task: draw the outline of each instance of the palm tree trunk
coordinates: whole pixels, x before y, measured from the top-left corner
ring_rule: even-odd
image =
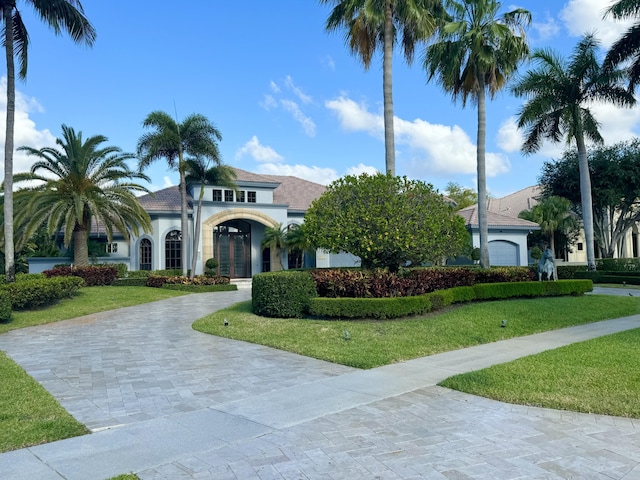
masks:
[[[191,265],[190,280],[194,278],[195,274],[197,259],[197,254],[199,245],[200,227],[200,221],[204,192],[204,184],[201,184],[200,192],[198,202],[197,211],[195,219],[195,229],[193,243],[193,252],[191,261]]]
[[[591,271],[596,271],[594,244],[593,210],[592,203],[592,197],[590,175],[586,148],[583,135],[580,132],[575,135],[578,152],[580,184],[582,209],[583,225],[585,236],[588,270]]]
[[[6,283],[15,281],[14,226],[13,221],[13,161],[14,139],[15,109],[15,76],[13,22],[12,14],[14,5],[10,2],[5,2],[3,13],[5,21],[5,49],[7,68],[7,91],[6,124],[4,159],[4,246]]]
[[[486,179],[485,150],[486,140],[486,107],[484,78],[481,72],[478,76],[479,82],[477,98],[478,104],[477,154],[478,209],[478,216],[480,243],[480,264],[481,268],[490,268],[490,262],[488,244],[487,198]]]
[[[179,163],[178,165],[180,180],[179,188],[181,196],[181,256],[182,276],[187,277],[188,273],[187,255],[188,253],[188,219],[187,208],[188,210],[186,187],[186,182],[184,169],[183,156],[182,150],[180,150],[179,157]]]
[[[88,230],[78,228],[76,231],[75,229],[73,235],[74,257],[74,266],[89,266],[88,243]]]
[[[392,89],[392,65],[393,43],[394,39],[393,30],[393,24],[391,0],[387,0],[385,8],[384,40],[383,49],[383,96],[385,152],[385,163],[386,171],[395,177],[395,153],[394,130],[394,115]]]
[[[557,273],[556,259],[555,242],[555,232],[552,230],[550,233],[550,248],[552,253],[553,259],[553,263],[554,269],[553,273],[554,277],[554,280],[558,280]]]

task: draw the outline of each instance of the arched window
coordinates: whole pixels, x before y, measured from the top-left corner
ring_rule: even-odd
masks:
[[[139,260],[139,270],[152,270],[152,249],[151,240],[145,238],[140,241]]]
[[[165,269],[178,269],[182,268],[181,261],[181,249],[182,237],[181,232],[177,230],[173,230],[168,233],[165,240]]]

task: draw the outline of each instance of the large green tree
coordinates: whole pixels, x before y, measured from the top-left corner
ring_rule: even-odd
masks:
[[[464,107],[469,97],[477,107],[477,157],[478,213],[480,240],[480,265],[487,269],[490,265],[488,245],[487,199],[485,150],[486,146],[486,94],[492,98],[502,88],[529,52],[523,29],[531,22],[531,14],[526,10],[519,8],[500,15],[501,3],[495,0],[447,0],[445,4],[452,19],[439,30],[437,41],[427,48],[424,64],[429,80],[436,78],[445,91],[451,94],[454,100],[460,99]]]
[[[219,164],[212,166],[209,159],[199,158],[185,160],[186,166],[186,173],[185,178],[187,185],[192,184],[200,184],[195,220],[195,229],[193,241],[193,253],[191,261],[190,278],[194,279],[197,260],[201,223],[201,214],[203,201],[205,190],[205,185],[215,185],[232,189],[236,189],[236,185],[235,180],[237,176],[236,172],[231,167]]]
[[[305,217],[305,231],[312,246],[336,253],[347,252],[360,257],[363,268],[388,268],[393,271],[408,263],[418,265],[428,262],[440,264],[445,260],[462,252],[469,244],[469,236],[463,219],[454,212],[432,185],[402,177],[380,174],[372,176],[364,174],[358,176],[345,176],[329,185],[325,193],[313,202]]]
[[[383,103],[385,150],[385,170],[395,176],[394,114],[392,88],[392,68],[393,48],[400,34],[403,53],[408,63],[412,63],[416,44],[429,38],[435,33],[437,20],[443,13],[442,0],[319,0],[324,4],[329,3],[335,5],[326,22],[326,29],[330,31],[340,29],[346,30],[345,39],[350,49],[362,62],[368,71],[375,52],[381,48],[383,55]]]
[[[13,214],[14,210],[13,195],[13,167],[15,108],[15,57],[18,56],[19,68],[18,74],[21,79],[27,78],[29,36],[18,6],[19,0],[0,0],[0,12],[3,22],[2,39],[4,44],[7,69],[7,90],[6,123],[4,157],[4,228],[5,272],[7,281],[11,282],[15,280],[15,259]],[[65,30],[76,44],[82,42],[92,45],[96,36],[96,32],[85,16],[81,3],[77,0],[24,0],[24,3],[32,7],[38,16],[57,34]]]
[[[455,182],[448,182],[445,188],[445,195],[456,203],[455,208],[456,211],[474,205],[478,202],[478,196],[476,192],[469,188],[464,187]]]
[[[628,70],[628,80],[629,88],[632,92],[640,80],[640,22],[636,22],[612,45],[605,58],[603,64],[603,69],[608,70],[612,69],[629,61]],[[640,0],[620,0],[608,8],[606,15],[618,19],[632,18],[637,19],[640,15]]]
[[[189,115],[180,123],[163,111],[154,111],[147,116],[143,123],[143,127],[151,130],[140,137],[137,147],[139,162],[139,167],[141,171],[157,160],[164,159],[170,168],[178,169],[179,177],[179,187],[181,198],[181,262],[183,276],[187,277],[188,238],[188,204],[186,188],[186,168],[184,156],[188,155],[195,158],[208,159],[216,164],[220,162],[218,143],[222,137],[220,132],[204,115],[198,114]]]
[[[147,176],[130,169],[126,162],[136,157],[132,154],[124,153],[117,147],[101,145],[108,139],[100,134],[83,140],[82,133],[64,125],[62,129],[63,137],[56,140],[57,147],[47,147],[40,150],[25,146],[18,149],[37,158],[28,173],[15,174],[15,184],[24,182],[28,185],[16,192],[16,202],[21,207],[16,213],[17,221],[24,226],[24,239],[29,238],[44,222],[50,235],[60,231],[64,232],[64,244],[68,247],[73,240],[75,265],[82,266],[89,264],[88,241],[92,225],[98,224],[105,229],[107,238],[111,241],[115,230],[127,237],[131,232],[137,235],[141,226],[144,231],[151,231],[150,218],[138,202],[135,192],[149,193],[146,188],[131,181],[137,179],[149,181]]]
[[[592,202],[594,225],[594,237],[604,257],[612,258],[619,249],[629,229],[640,221],[640,139],[607,146],[601,146],[589,149],[587,157],[592,179]],[[552,162],[545,162],[540,178],[540,184],[545,195],[560,195],[570,200],[577,208],[578,213],[582,212],[579,167],[579,156],[575,148],[565,152],[560,160]]]
[[[519,79],[512,91],[517,95],[528,99],[518,114],[518,127],[526,130],[526,138],[522,148],[524,153],[529,154],[539,151],[545,138],[557,143],[563,139],[569,144],[574,142],[577,147],[583,226],[585,233],[588,269],[595,270],[593,209],[591,177],[588,164],[586,140],[602,145],[603,139],[599,131],[599,125],[591,109],[594,102],[608,102],[620,106],[632,106],[635,102],[634,96],[621,85],[625,73],[621,70],[603,70],[597,56],[599,43],[593,35],[585,35],[575,48],[570,58],[566,61],[551,50],[536,50],[532,57],[536,66]]]

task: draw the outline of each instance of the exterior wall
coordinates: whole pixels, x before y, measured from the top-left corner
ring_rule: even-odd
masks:
[[[489,227],[488,241],[506,241],[515,244],[518,248],[518,266],[527,266],[528,264],[527,235],[529,230],[519,230],[497,229]],[[473,246],[479,248],[480,246],[479,232],[477,228],[473,228],[471,232]],[[490,259],[491,266],[493,264],[491,257]]]
[[[319,268],[342,267],[355,267],[360,266],[360,258],[349,253],[344,253],[334,254],[322,249],[318,249],[316,253],[316,267]]]

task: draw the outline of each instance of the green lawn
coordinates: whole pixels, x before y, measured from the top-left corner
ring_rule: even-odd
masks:
[[[580,412],[640,418],[640,333],[640,329],[615,334],[571,345],[482,370],[452,377],[442,382],[442,386],[506,402]]]
[[[471,303],[458,306],[426,316],[397,320],[330,321],[300,319],[278,319],[260,317],[252,314],[250,302],[241,303],[196,321],[193,328],[206,333],[257,343],[316,358],[359,368],[370,368],[450,350],[611,318],[627,316],[640,313],[640,297],[618,297],[602,295],[588,295],[577,297],[562,297]],[[503,319],[508,320],[506,329],[500,326]],[[229,326],[224,326],[224,318],[228,318]]]

